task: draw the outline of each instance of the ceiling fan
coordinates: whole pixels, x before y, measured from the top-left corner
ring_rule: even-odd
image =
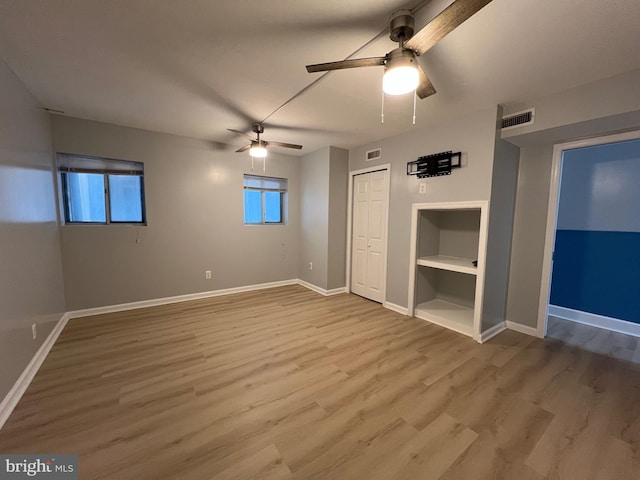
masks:
[[[248,150],[252,157],[267,157],[267,146],[274,146],[295,149],[303,149],[301,145],[287,143],[272,141],[266,141],[261,139],[260,136],[264,131],[264,127],[261,123],[252,124],[252,130],[256,135],[255,139],[246,133],[231,129],[226,129],[231,132],[248,138],[252,141],[248,144],[240,148],[235,152],[244,152]]]
[[[344,60],[306,66],[308,73],[373,66],[384,66],[383,89],[386,94],[399,95],[415,91],[418,96],[423,99],[436,93],[435,88],[425,73],[419,65],[416,57],[426,52],[444,37],[490,2],[492,0],[454,0],[451,4],[419,31],[414,34],[414,17],[410,10],[399,10],[391,15],[389,22],[389,34],[392,41],[399,43],[399,47],[391,51],[384,56]]]

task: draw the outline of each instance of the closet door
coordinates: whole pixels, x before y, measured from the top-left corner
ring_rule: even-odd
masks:
[[[366,298],[379,302],[384,301],[383,292],[385,272],[386,231],[388,191],[387,170],[383,170],[354,176],[353,194],[353,210],[351,284],[351,291]]]

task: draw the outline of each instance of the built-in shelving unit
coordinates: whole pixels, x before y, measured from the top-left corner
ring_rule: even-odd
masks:
[[[487,232],[487,202],[457,202],[437,204],[414,204],[412,210],[412,234],[409,303],[409,312],[417,317],[472,337],[478,341],[481,341],[481,324]]]

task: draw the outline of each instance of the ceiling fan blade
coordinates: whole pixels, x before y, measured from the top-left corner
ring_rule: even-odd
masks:
[[[254,138],[243,132],[237,130],[231,129],[226,129],[229,131],[238,135],[240,135],[248,138],[252,140],[253,142]]]
[[[237,150],[236,149],[236,153],[239,153],[244,152],[250,149],[252,145],[250,144],[247,145],[242,147]]]
[[[436,17],[406,42],[404,46],[420,54],[425,53],[449,33],[489,3],[492,0],[455,0]]]
[[[353,59],[312,65],[307,65],[306,68],[309,73],[344,69],[375,66],[381,66],[385,64],[386,57],[370,57],[368,58]]]
[[[432,83],[426,74],[420,66],[418,66],[419,76],[419,83],[417,89],[416,87],[416,92],[419,98],[423,99],[427,97],[436,93],[436,91]]]
[[[304,148],[300,145],[287,143],[272,141],[265,141],[266,144],[270,146],[274,146],[286,148],[296,149],[300,149]]]

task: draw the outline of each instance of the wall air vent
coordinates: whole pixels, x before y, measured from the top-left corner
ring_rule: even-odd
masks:
[[[502,118],[501,127],[502,129],[506,129],[530,125],[534,123],[535,115],[535,110],[533,108],[526,111],[516,113],[505,116]]]
[[[381,158],[381,148],[377,148],[377,149],[370,150],[366,152],[365,156],[365,160],[368,161],[376,160]]]

